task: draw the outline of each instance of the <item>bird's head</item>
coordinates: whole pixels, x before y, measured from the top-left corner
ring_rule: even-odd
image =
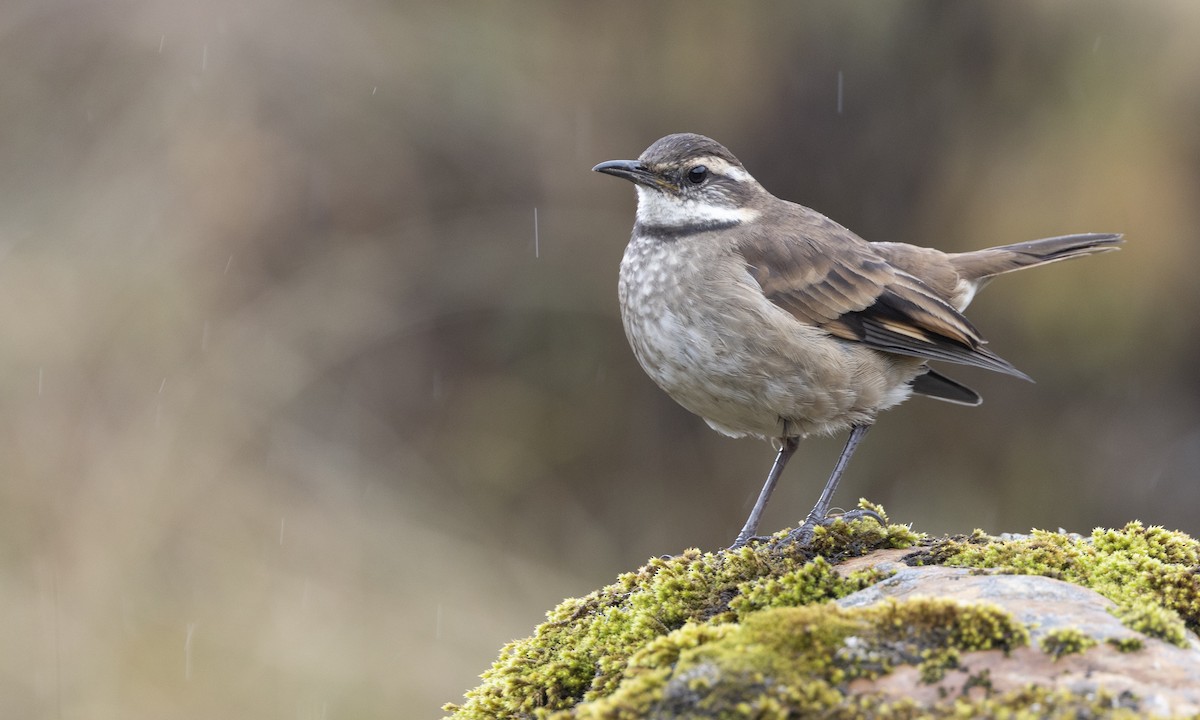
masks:
[[[764,199],[771,197],[725,147],[710,138],[698,134],[680,133],[661,138],[644,151],[637,160],[617,160],[600,163],[592,170],[627,179],[635,184],[638,194],[637,222],[644,228],[661,228],[669,230],[727,227],[754,220],[761,212]]]

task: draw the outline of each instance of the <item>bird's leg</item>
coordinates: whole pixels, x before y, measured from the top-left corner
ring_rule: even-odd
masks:
[[[816,504],[802,525],[788,535],[786,541],[807,544],[812,538],[814,528],[825,520],[834,493],[843,473],[858,445],[872,425],[865,424],[853,426],[842,452]],[[876,515],[868,511],[864,511],[861,515]]]
[[[783,437],[779,451],[768,476],[761,490],[754,506],[747,520],[730,549],[735,549],[744,545],[755,536],[763,511],[786,464],[799,445],[799,437]]]
[[[807,518],[805,524],[821,522],[827,514],[835,491],[852,455],[853,455],[862,439],[872,425],[857,425],[852,427],[849,437],[817,502]]]

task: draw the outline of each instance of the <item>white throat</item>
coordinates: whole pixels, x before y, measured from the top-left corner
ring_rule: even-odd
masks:
[[[751,208],[738,208],[681,198],[638,185],[636,189],[638,196],[638,201],[636,215],[638,223],[651,226],[680,227],[702,224],[711,224],[752,221],[759,215],[758,211]]]

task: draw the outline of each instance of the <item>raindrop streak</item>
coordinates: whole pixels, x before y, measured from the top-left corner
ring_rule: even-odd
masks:
[[[60,611],[58,573],[57,564],[53,565],[52,581],[54,616],[55,674],[56,707],[59,720],[63,717],[62,710],[62,674],[60,626]]]
[[[377,90],[377,86],[374,86],[372,92],[372,96],[376,95]]]
[[[279,538],[278,542],[281,547],[283,545],[285,528],[286,518],[281,516],[279,534]]]
[[[160,55],[162,51],[164,46],[165,38],[165,34],[161,35],[160,36],[160,41],[158,49]]]
[[[38,378],[37,391],[38,397],[42,395],[43,388],[43,384],[44,368],[39,367],[38,372]]]
[[[206,320],[203,327],[202,337],[201,344],[201,351],[203,352],[207,350],[208,343],[209,337],[209,330],[210,328],[209,321]]]
[[[441,639],[443,609],[443,605],[439,603],[436,608],[435,627],[435,639]]]
[[[192,670],[192,641],[196,623],[192,621],[187,623],[186,628],[185,643],[184,647],[185,659],[184,677],[185,681],[190,681]]]
[[[536,206],[534,209],[534,225],[535,237],[534,235],[535,258],[540,258],[540,248],[538,222],[538,212]]]
[[[226,265],[224,269],[223,274],[228,274],[230,268],[232,263],[233,258],[233,254],[231,254],[228,259]]]
[[[839,115],[843,113],[843,75],[842,71],[838,71],[837,78],[837,112]]]
[[[207,58],[208,48],[207,44],[204,43],[202,53],[202,64],[201,68],[203,72],[207,67]]]
[[[162,405],[161,399],[156,403],[154,425],[156,428],[160,426],[162,413]],[[164,375],[157,394],[161,396],[163,392],[167,379]]]

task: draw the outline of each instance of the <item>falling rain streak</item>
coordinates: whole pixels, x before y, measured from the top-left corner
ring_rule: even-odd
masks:
[[[842,71],[838,71],[837,76],[837,112],[839,115],[843,113],[843,75]]]
[[[156,402],[155,413],[154,426],[159,427],[161,422],[162,410],[161,396],[165,388],[167,377],[164,376],[160,384],[157,394],[160,399]]]
[[[186,623],[186,629],[184,649],[184,680],[190,681],[192,673],[192,642],[196,623],[194,621]]]
[[[536,207],[533,209],[534,223],[534,240],[535,258],[540,258],[540,247],[538,221],[538,211]]]

